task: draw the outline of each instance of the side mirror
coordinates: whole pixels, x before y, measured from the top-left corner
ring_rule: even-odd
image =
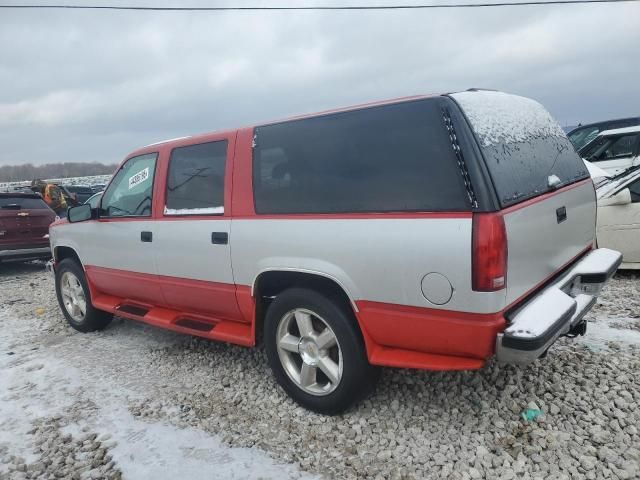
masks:
[[[610,197],[602,199],[598,202],[598,206],[608,206],[627,205],[633,202],[632,201],[630,190],[627,187],[616,194]]]
[[[93,215],[91,206],[87,204],[83,204],[78,206],[72,207],[67,210],[67,218],[70,223],[80,222],[92,219]]]

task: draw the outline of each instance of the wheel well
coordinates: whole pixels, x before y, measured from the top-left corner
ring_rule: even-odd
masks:
[[[256,343],[261,342],[263,333],[263,321],[269,304],[275,297],[284,291],[292,287],[307,288],[321,293],[338,302],[346,308],[353,314],[354,311],[351,300],[343,288],[335,281],[329,278],[316,274],[302,272],[280,271],[268,271],[259,275],[255,282],[254,291],[253,293],[256,300],[256,313],[255,317],[256,327]],[[357,323],[354,314],[353,321]]]
[[[76,252],[72,248],[63,246],[58,246],[60,247],[55,247],[54,256],[55,262],[59,262],[67,258],[70,258],[76,261],[79,265],[83,265],[82,264]]]

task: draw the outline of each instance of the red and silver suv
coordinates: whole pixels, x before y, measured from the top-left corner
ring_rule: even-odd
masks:
[[[68,210],[68,219],[51,227],[58,300],[69,323],[81,332],[104,328],[114,315],[197,336],[249,346],[262,339],[277,382],[299,403],[318,412],[333,413],[343,410],[373,387],[379,366],[442,370],[479,369],[492,357],[523,365],[543,356],[559,336],[585,333],[584,316],[621,261],[619,252],[594,248],[596,204],[593,184],[585,167],[559,126],[542,106],[529,99],[491,91],[470,91],[446,95],[407,98],[328,112],[250,127],[179,139],[144,147],[128,156],[104,192],[98,209],[85,205]]]
[[[38,194],[12,192],[10,193],[0,193],[0,261],[7,260],[28,260],[51,257],[51,252],[49,238],[49,226],[55,219],[56,215],[48,206]]]

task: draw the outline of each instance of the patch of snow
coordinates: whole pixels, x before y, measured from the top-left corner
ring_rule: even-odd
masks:
[[[224,206],[214,207],[201,208],[181,209],[172,209],[165,206],[164,211],[164,215],[216,215],[224,213]]]
[[[87,372],[76,366],[78,360],[77,351],[56,348],[56,337],[43,342],[37,319],[19,320],[13,317],[9,308],[0,310],[0,454],[22,456],[28,464],[37,461],[39,456],[34,454],[33,436],[29,433],[38,419],[54,416],[66,416],[78,400],[89,398],[95,402],[95,409],[79,420],[64,427],[63,432],[78,436],[85,430],[110,435],[115,445],[108,451],[125,478],[179,479],[186,478],[193,480],[226,479],[314,479],[318,477],[301,472],[293,465],[281,464],[270,458],[266,453],[254,448],[233,448],[225,445],[216,437],[193,427],[182,428],[151,419],[141,420],[133,416],[128,409],[129,401],[139,396],[108,376],[91,370]],[[85,343],[81,336],[61,337],[60,341]],[[0,462],[0,477],[7,472],[8,465]],[[139,343],[131,346],[132,353],[144,350]]]
[[[469,120],[472,127],[483,147],[488,147],[498,144],[507,144],[527,141],[531,138],[543,138],[551,136],[566,138],[566,134],[545,108],[537,102],[531,99],[501,92],[487,91],[467,91],[450,95],[461,107]]]
[[[231,448],[224,445],[217,439],[200,430],[193,428],[179,429],[171,425],[159,423],[150,423],[135,419],[126,408],[111,403],[102,405],[99,421],[94,427],[95,431],[111,434],[111,439],[118,443],[109,452],[122,472],[124,478],[139,479],[143,478],[190,479],[285,479],[303,477],[294,467],[277,464],[261,452],[247,448]]]
[[[606,348],[609,342],[617,342],[627,344],[640,345],[640,331],[625,328],[621,329],[611,325],[611,322],[621,323],[625,323],[625,319],[619,318],[598,317],[596,321],[589,321],[587,325],[587,332],[585,336],[580,338],[582,343],[593,350],[600,350]],[[633,319],[627,319],[627,323],[632,323]]]
[[[177,137],[169,139],[163,140],[149,144],[141,148],[143,148],[158,145],[174,141],[176,141],[186,139],[191,137],[189,136],[180,136],[182,137]]]

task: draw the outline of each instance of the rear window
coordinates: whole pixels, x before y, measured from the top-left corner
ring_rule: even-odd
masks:
[[[6,197],[2,196],[4,197],[0,197],[0,208],[7,209],[50,209],[47,205],[41,198],[29,197],[14,196]]]
[[[482,91],[460,92],[452,95],[465,113],[478,140],[501,205],[503,208],[549,191],[549,176],[554,175],[559,178],[561,187],[589,177],[586,167],[559,125],[541,105],[533,100],[500,92]]]
[[[256,213],[329,213],[352,212],[426,211],[456,211],[469,210],[470,206],[456,159],[443,121],[440,103],[447,100],[435,98],[369,108],[274,124],[256,128],[253,162],[253,182]]]

